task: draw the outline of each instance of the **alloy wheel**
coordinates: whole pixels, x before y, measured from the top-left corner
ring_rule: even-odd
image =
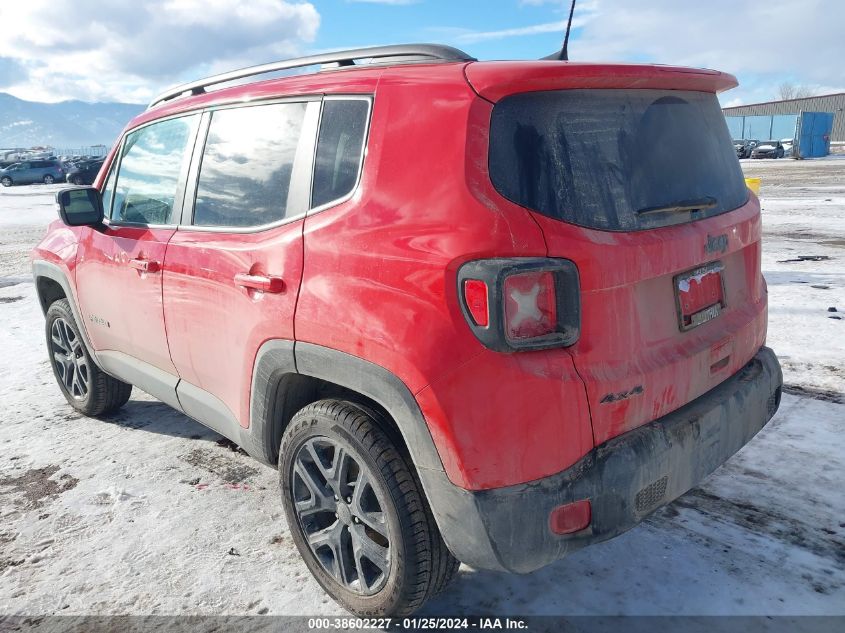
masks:
[[[81,341],[66,319],[58,318],[53,321],[51,328],[51,350],[53,361],[60,379],[67,392],[75,399],[80,400],[87,396],[90,386],[90,369],[82,345]]]
[[[294,460],[291,482],[295,511],[300,525],[311,552],[325,570],[343,587],[359,595],[373,595],[383,588],[390,573],[391,551],[384,500],[374,486],[372,477],[365,463],[351,452],[347,446],[336,440],[321,436],[308,439],[299,449]]]

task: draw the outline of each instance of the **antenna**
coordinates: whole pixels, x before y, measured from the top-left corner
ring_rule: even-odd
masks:
[[[564,39],[563,44],[558,57],[559,60],[568,61],[568,43],[572,22],[576,0],[572,0]]]

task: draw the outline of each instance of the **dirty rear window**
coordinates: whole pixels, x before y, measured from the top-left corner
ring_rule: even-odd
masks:
[[[568,90],[526,93],[505,98],[494,107],[491,121],[489,167],[492,182],[500,194],[516,203],[554,218],[590,228],[623,231],[639,230],[682,223],[716,215],[742,206],[747,200],[747,190],[728,129],[715,94],[698,92],[655,90]]]

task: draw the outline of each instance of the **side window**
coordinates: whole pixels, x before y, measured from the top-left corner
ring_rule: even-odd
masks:
[[[369,101],[360,99],[334,100],[328,99],[324,101],[317,146],[312,191],[312,209],[345,196],[353,190],[357,182],[364,147],[369,108]]]
[[[252,227],[269,224],[284,219],[287,209],[293,168],[307,107],[307,103],[282,103],[220,110],[213,112],[201,164],[197,186],[193,224],[199,226]]]
[[[102,193],[103,208],[105,217],[112,219],[112,200],[114,192],[115,177],[117,170],[117,164],[119,160],[119,150],[110,166],[109,173],[103,186]]]
[[[127,135],[113,196],[110,200],[112,208],[111,218],[117,221],[142,224],[167,224],[171,222],[174,204],[180,187],[184,182],[184,174],[190,154],[187,150],[192,146],[199,115],[166,120],[146,126]]]

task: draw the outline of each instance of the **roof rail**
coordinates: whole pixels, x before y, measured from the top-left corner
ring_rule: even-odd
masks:
[[[325,53],[264,64],[231,71],[170,88],[156,97],[149,105],[148,109],[189,92],[193,95],[202,94],[210,86],[249,77],[289,69],[317,65],[331,65],[337,67],[355,66],[355,60],[368,59],[380,60],[380,63],[403,63],[424,61],[428,60],[446,62],[475,61],[475,59],[459,49],[443,45],[427,44],[407,44],[364,48]]]

